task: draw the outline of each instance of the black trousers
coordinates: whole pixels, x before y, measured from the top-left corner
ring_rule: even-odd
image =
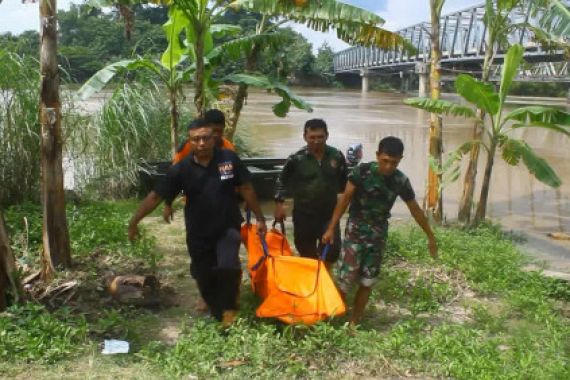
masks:
[[[326,230],[331,219],[333,210],[317,213],[303,211],[298,209],[293,209],[294,243],[296,248],[302,257],[318,258],[322,255],[323,247],[321,240],[322,236]],[[339,257],[341,246],[341,237],[339,223],[335,227],[335,239],[325,258],[327,262],[335,262]]]
[[[209,238],[195,237],[188,233],[187,238],[188,251],[191,258],[191,274],[196,280],[201,295],[215,318],[221,320],[224,310],[237,310],[239,290],[241,283],[241,267],[239,257],[239,250],[241,242],[241,237],[238,229],[230,228],[217,237]]]

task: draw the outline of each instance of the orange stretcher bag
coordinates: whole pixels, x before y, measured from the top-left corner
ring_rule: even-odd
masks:
[[[284,233],[279,231],[274,228],[267,233],[265,239],[261,239],[256,232],[256,227],[250,224],[245,224],[242,228],[242,235],[248,251],[248,268],[251,277],[252,289],[263,301],[256,311],[256,316],[264,318],[276,318],[288,324],[313,324],[324,319],[345,313],[346,309],[340,294],[333,281],[324,263],[324,259],[329,248],[327,245],[323,252],[323,257],[319,260],[292,256],[290,248]]]
[[[267,268],[265,264],[266,256],[263,248],[261,239],[257,232],[257,226],[250,223],[245,223],[241,229],[241,236],[248,252],[248,258],[247,267],[250,275],[252,291],[264,300],[267,295]],[[285,235],[285,229],[283,221],[280,224],[281,231],[276,228],[275,221],[272,228],[265,234],[265,242],[267,245],[270,256],[293,256],[292,252]]]

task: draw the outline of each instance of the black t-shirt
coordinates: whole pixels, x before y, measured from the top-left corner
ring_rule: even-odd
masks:
[[[193,237],[216,237],[228,228],[238,228],[243,220],[239,208],[239,200],[235,188],[250,181],[250,174],[247,168],[235,153],[228,150],[215,148],[213,157],[208,166],[204,167],[196,162],[192,153],[183,160],[169,169],[164,180],[158,183],[155,190],[166,201],[171,202],[182,190],[186,196],[185,219],[187,234]]]

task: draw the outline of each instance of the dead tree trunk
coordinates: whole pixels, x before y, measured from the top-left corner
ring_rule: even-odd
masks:
[[[57,58],[57,25],[56,0],[40,0],[40,62],[41,80],[40,107],[42,171],[43,236],[43,279],[51,278],[56,268],[61,267],[65,268],[71,265],[69,236],[65,210],[65,206],[63,182],[61,116],[59,92],[59,72]]]

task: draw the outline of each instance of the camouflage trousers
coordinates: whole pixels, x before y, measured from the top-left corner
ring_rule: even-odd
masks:
[[[338,282],[340,289],[347,295],[355,283],[358,282],[364,286],[370,287],[377,281],[384,252],[386,239],[388,230],[388,221],[382,221],[374,225],[349,218],[346,226],[345,237],[343,243],[343,250],[340,257],[340,264]]]

